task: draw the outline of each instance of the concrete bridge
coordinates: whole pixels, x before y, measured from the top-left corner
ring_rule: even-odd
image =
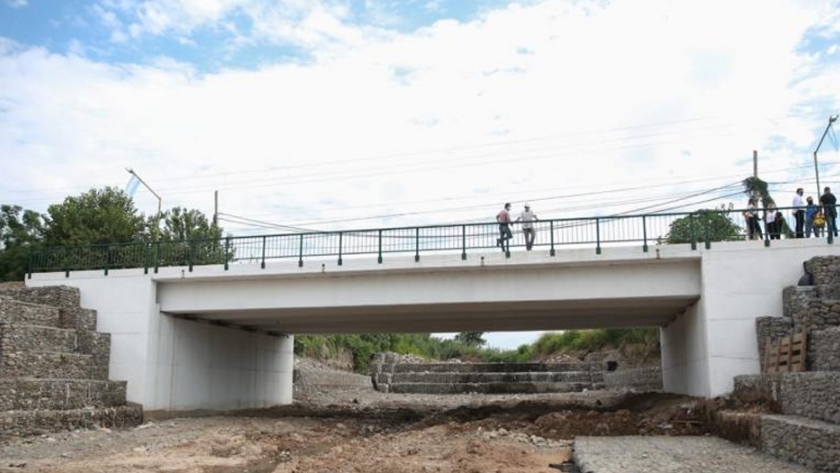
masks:
[[[708,246],[682,245],[621,246],[571,249],[543,251],[505,253],[485,248],[462,254],[441,254],[425,256],[397,255],[375,258],[313,259],[305,263],[294,259],[186,266],[35,273],[26,281],[29,286],[66,285],[80,287],[83,307],[98,310],[98,330],[112,333],[110,378],[128,380],[128,398],[151,410],[223,409],[265,406],[292,402],[293,334],[330,333],[487,331],[511,331],[622,327],[661,327],[663,384],[671,392],[709,397],[731,392],[734,375],[760,372],[754,318],[782,315],[782,288],[795,284],[802,274],[802,262],[814,256],[840,254],[840,248],[821,239],[777,240],[768,248],[760,241],[720,242]]]

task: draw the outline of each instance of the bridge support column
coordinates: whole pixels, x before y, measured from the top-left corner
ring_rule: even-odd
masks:
[[[279,378],[277,404],[286,405],[293,403],[293,383],[294,361],[294,335],[282,335],[279,341],[279,352],[278,356],[279,368]]]

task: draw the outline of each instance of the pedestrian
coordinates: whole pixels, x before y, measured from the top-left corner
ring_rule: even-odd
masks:
[[[754,240],[755,238],[762,239],[763,237],[756,206],[756,201],[754,198],[750,198],[748,202],[748,208],[743,214],[745,218],[748,235],[749,240]]]
[[[820,197],[820,201],[826,221],[826,227],[827,235],[837,237],[836,216],[837,218],[836,201],[836,197],[831,192],[830,187],[825,187],[823,195]]]
[[[503,252],[509,251],[509,243],[512,236],[510,225],[511,221],[509,212],[511,208],[511,203],[505,203],[504,208],[497,214],[496,219],[499,225],[500,236],[497,240],[497,246],[500,246]]]
[[[517,219],[516,222],[522,222],[522,229],[525,240],[527,251],[531,251],[533,247],[535,239],[535,231],[533,222],[538,220],[537,216],[532,212],[528,203],[524,204],[524,210]]]
[[[798,188],[792,202],[792,211],[795,221],[795,238],[803,238],[804,236],[803,230],[805,218],[805,210],[802,196],[804,192],[803,188]]]
[[[820,207],[814,204],[812,197],[808,196],[806,199],[807,204],[805,208],[805,238],[811,238],[812,230],[815,237],[819,238],[821,229],[824,224],[824,218],[822,221],[822,225],[816,225],[819,221],[815,222],[815,219],[820,212]]]
[[[782,228],[783,216],[777,209],[775,204],[769,204],[765,214],[765,230],[769,236],[769,239],[774,240],[779,240]]]

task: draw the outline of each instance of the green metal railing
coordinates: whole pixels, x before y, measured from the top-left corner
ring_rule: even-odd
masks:
[[[348,258],[371,256],[381,263],[391,254],[410,254],[418,262],[424,255],[454,253],[464,259],[477,250],[504,251],[509,258],[511,249],[525,248],[524,238],[518,224],[511,225],[514,236],[503,249],[496,244],[500,235],[498,223],[478,223],[321,232],[280,234],[224,238],[208,240],[138,242],[115,244],[35,249],[30,255],[29,274],[37,272],[70,272],[88,270],[102,270],[106,275],[113,269],[143,268],[145,272],[157,272],[162,267],[180,266],[192,271],[194,266],[215,264],[222,265],[226,271],[233,264],[255,263],[265,268],[268,261],[295,260],[301,268],[307,260],[331,258],[340,266]],[[605,247],[637,245],[640,251],[648,251],[652,244],[665,243],[675,221],[683,219],[681,242],[690,244],[693,250],[700,244],[709,249],[714,241],[746,239],[742,210],[718,211],[740,227],[737,235],[728,234],[723,237],[698,213],[669,213],[541,220],[533,223],[536,236],[534,251],[547,250],[552,257],[562,248],[589,248],[600,254]],[[770,246],[769,235],[763,232],[764,246]],[[833,237],[829,234],[826,242],[833,243]],[[788,215],[788,209],[780,209]]]

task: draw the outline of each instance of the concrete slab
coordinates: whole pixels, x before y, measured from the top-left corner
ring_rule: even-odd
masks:
[[[710,472],[723,473],[806,473],[812,470],[775,459],[751,448],[737,445],[717,437],[578,437],[574,444],[574,458],[582,473],[706,473]]]

